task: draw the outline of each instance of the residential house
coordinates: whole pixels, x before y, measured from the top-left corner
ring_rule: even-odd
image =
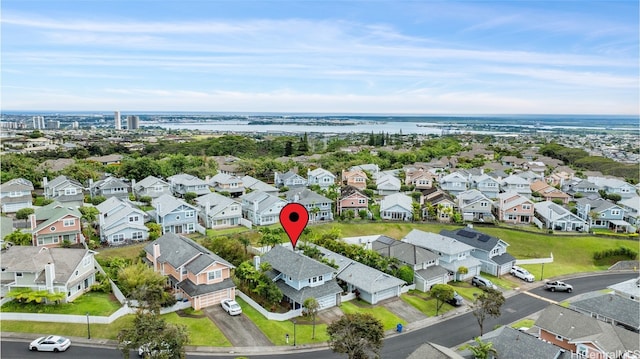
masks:
[[[475,189],[472,189],[459,193],[456,199],[458,209],[462,215],[463,220],[467,221],[484,222],[491,222],[495,221],[495,217],[493,215],[494,202],[479,191]]]
[[[336,269],[279,245],[277,245],[260,257],[259,262],[269,263],[272,268],[267,274],[282,292],[286,301],[290,303],[294,310],[303,308],[303,304],[305,300],[312,297],[316,299],[319,305],[319,309],[326,309],[340,304],[340,295],[343,291],[335,279]]]
[[[506,251],[509,244],[498,238],[480,232],[470,227],[460,229],[454,230],[441,230],[440,234],[457,240],[474,248],[471,255],[481,261],[482,265],[481,271],[496,276],[500,276],[508,273],[515,264],[515,258]]]
[[[83,195],[84,188],[77,180],[68,178],[62,174],[51,181],[48,181],[47,177],[43,177],[43,187],[44,191],[43,193],[46,199],[52,199],[67,206],[78,207],[82,206],[84,201],[84,193]]]
[[[218,172],[221,173],[233,176],[243,176],[244,174],[240,166],[241,159],[237,157],[233,156],[213,156],[211,157],[217,164]]]
[[[206,228],[210,228],[214,229],[225,228],[240,225],[242,217],[242,207],[239,202],[231,198],[215,193],[210,193],[203,196],[197,197],[195,201],[198,208],[198,213],[200,220],[204,223]]]
[[[439,265],[448,270],[448,278],[447,282],[451,280],[465,280],[480,274],[482,263],[476,258],[471,255],[475,248],[453,238],[434,233],[414,229],[405,236],[402,241],[427,249],[439,256]],[[463,267],[467,269],[467,273],[462,273],[458,270]]]
[[[499,221],[512,224],[530,224],[533,220],[535,211],[534,208],[534,204],[530,199],[515,192],[510,191],[498,194],[496,205],[494,208],[494,214]]]
[[[485,196],[490,199],[495,199],[500,191],[500,184],[497,180],[490,176],[486,174],[482,174],[479,176],[473,177],[472,180],[471,185]]]
[[[502,165],[510,167],[510,168],[523,169],[526,162],[526,160],[522,158],[519,158],[515,156],[502,156],[501,161]]]
[[[332,209],[333,201],[330,199],[306,188],[289,190],[285,194],[285,199],[290,203],[299,203],[305,206],[309,214],[309,222],[313,222],[329,220],[333,220],[333,214]]]
[[[0,252],[1,274],[1,293],[3,298],[11,289],[28,288],[36,291],[45,290],[51,293],[65,293],[62,302],[71,302],[89,290],[96,281],[95,277],[98,265],[94,259],[95,252],[84,248],[56,248],[21,246],[13,246]]]
[[[343,170],[341,176],[343,184],[347,186],[351,186],[356,188],[362,190],[366,189],[367,183],[368,178],[365,172],[361,170],[355,170],[349,171]]]
[[[556,188],[550,185],[543,180],[538,180],[530,184],[530,188],[532,192],[532,197],[538,197],[533,194],[538,194],[542,200],[549,201],[560,202],[564,205],[568,205],[571,196]]]
[[[395,258],[401,263],[410,267],[414,270],[414,283],[416,289],[425,292],[429,291],[432,286],[436,284],[446,284],[450,279],[448,270],[439,265],[439,256],[427,249],[404,241],[399,241],[385,236],[381,236],[372,243],[372,249],[384,257],[391,258]]]
[[[550,230],[561,231],[583,231],[587,232],[589,229],[589,224],[584,220],[575,215],[568,210],[550,201],[534,202],[534,223],[540,228],[546,228]]]
[[[621,231],[628,232],[631,226],[628,222],[624,221],[624,209],[611,201],[601,198],[596,199],[582,198],[576,199],[577,216],[589,223],[589,227],[592,229],[597,228],[607,228],[616,232]]]
[[[444,176],[439,179],[439,185],[442,190],[448,192],[451,196],[456,196],[460,193],[466,191],[470,186],[468,178],[464,175],[458,172],[454,172]]]
[[[112,155],[99,156],[95,156],[87,157],[85,161],[96,162],[104,166],[111,165],[120,165],[123,158],[123,156],[118,154],[110,154]]]
[[[133,192],[138,198],[143,197],[147,197],[156,198],[161,196],[165,194],[172,194],[171,187],[169,183],[163,180],[153,176],[148,176],[139,182],[133,182],[132,187]]]
[[[255,191],[259,191],[275,195],[277,195],[279,191],[276,187],[270,185],[260,180],[255,178],[248,175],[241,178],[243,184],[246,192]]]
[[[195,310],[217,305],[225,298],[235,299],[236,288],[231,278],[231,270],[234,266],[222,258],[190,239],[174,233],[166,233],[144,247],[146,261],[157,272],[168,277],[169,284],[175,292],[175,296],[179,299],[187,299]]]
[[[455,200],[446,192],[434,186],[433,188],[421,191],[420,203],[425,206],[423,208],[423,218],[435,219],[440,222],[449,222],[452,220],[452,216],[455,211],[457,206]]]
[[[153,200],[152,205],[155,209],[152,214],[156,222],[162,226],[162,233],[194,233],[198,228],[198,209],[182,200],[169,195],[163,195]]]
[[[432,173],[426,170],[418,169],[407,170],[405,176],[405,184],[408,186],[414,186],[415,190],[418,191],[426,189],[429,189],[433,187],[436,176]]]
[[[586,296],[570,303],[569,308],[573,309],[579,312],[605,322],[620,326],[636,333],[640,333],[640,306],[637,301],[612,293],[605,293],[597,292],[592,295]]]
[[[488,359],[507,358],[530,359],[571,359],[570,355],[562,348],[553,344],[541,340],[534,336],[513,328],[507,325],[505,325],[481,336],[480,338],[483,343],[491,343],[497,354],[489,353]],[[465,359],[475,359],[474,355],[467,349],[460,353]]]
[[[518,193],[528,198],[531,198],[531,193],[530,183],[525,179],[519,176],[515,175],[511,175],[501,180],[501,191],[504,192],[513,191]]]
[[[386,174],[381,176],[376,179],[376,185],[377,193],[383,196],[398,193],[401,189],[401,182],[399,178],[394,175],[390,174]]]
[[[515,175],[525,180],[530,184],[537,181],[545,179],[544,174],[537,173],[529,170],[525,171],[524,171],[516,173]],[[508,177],[507,175],[505,178]]]
[[[380,203],[380,217],[385,220],[389,220],[410,221],[413,217],[413,202],[412,198],[402,193],[396,193],[385,196]]]
[[[383,300],[400,296],[402,287],[406,283],[402,280],[385,273],[322,247],[316,246],[321,252],[322,258],[337,266],[337,272],[336,276],[338,283],[342,283],[347,288],[346,292],[354,292],[361,299],[368,303],[374,305]]]
[[[540,176],[544,176],[546,169],[547,171],[547,166],[544,162],[540,161],[527,161],[524,166],[526,170],[535,173]]]
[[[613,290],[616,295],[633,300],[640,303],[640,278],[636,278],[628,280],[608,286],[607,288]]]
[[[542,340],[560,347],[572,353],[572,357],[613,359],[618,358],[633,358],[632,354],[640,352],[640,343],[638,339],[638,334],[610,323],[606,323],[568,308],[555,304],[551,304],[543,310],[534,325],[538,330],[538,338]]]
[[[369,212],[368,208],[369,198],[357,188],[353,186],[347,185],[341,189],[341,193],[339,198],[337,202],[337,211],[340,216],[346,211],[352,210],[356,218],[359,216],[359,212],[362,210]]]
[[[369,173],[374,176],[378,174],[380,170],[379,166],[376,164],[361,164],[363,165],[358,165],[350,167],[348,171],[354,171],[358,170],[362,171],[366,173]]]
[[[575,175],[575,171],[571,168],[567,166],[562,166],[554,169],[553,173],[546,177],[546,181],[552,186],[558,186],[562,187],[566,182],[573,180]]]
[[[121,179],[109,176],[108,176],[103,179],[95,182],[91,178],[89,181],[89,192],[92,197],[101,196],[108,198],[113,197],[124,199],[128,198],[131,187],[129,183],[127,183]]]
[[[282,209],[287,203],[286,201],[272,194],[259,191],[255,191],[246,194],[240,197],[241,201],[243,216],[245,218],[255,225],[269,225],[279,222],[279,216]]]
[[[303,187],[307,185],[307,179],[299,175],[291,170],[287,171],[289,172],[284,173],[274,172],[274,182],[276,186],[280,188],[283,187],[291,188],[298,187]]]
[[[147,240],[149,237],[149,229],[144,225],[146,214],[141,210],[133,205],[128,201],[115,197],[111,197],[95,207],[99,212],[98,216],[100,236],[101,242],[111,245],[116,245]]]
[[[0,185],[0,197],[1,209],[3,213],[13,213],[25,208],[32,208],[32,203],[33,199],[32,194],[34,187],[32,182],[23,178],[15,178]]]
[[[34,246],[57,247],[62,245],[65,241],[71,244],[80,243],[84,241],[84,237],[81,231],[81,214],[75,207],[69,207],[55,201],[47,205],[36,209],[30,216],[30,225],[33,243]]]
[[[211,192],[208,185],[206,181],[192,175],[181,173],[168,177],[172,193],[176,196],[180,197],[184,197],[185,193],[194,193],[198,196],[207,194]]]
[[[565,182],[561,187],[562,190],[568,194],[574,197],[593,197],[591,196],[599,197],[598,186],[594,183],[587,180],[582,179],[578,178],[574,178],[570,180]]]
[[[327,189],[336,183],[336,176],[327,170],[320,168],[315,168],[317,169],[307,171],[307,186],[318,185],[322,189]]]
[[[406,359],[422,359],[426,358],[433,359],[465,359],[454,350],[431,342],[426,342],[413,351]]]
[[[640,224],[640,197],[636,196],[628,198],[618,201],[617,203],[624,211],[624,215],[623,220],[629,223],[637,228]]]
[[[604,190],[608,194],[616,194],[620,195],[623,199],[631,197],[638,195],[637,194],[636,188],[632,185],[620,179],[615,178],[601,177],[588,177],[587,180],[593,183],[597,186],[599,190]]]

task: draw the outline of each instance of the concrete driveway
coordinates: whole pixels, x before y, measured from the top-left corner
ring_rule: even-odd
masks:
[[[243,314],[235,316],[231,316],[224,311],[219,304],[211,307],[204,308],[203,311],[207,316],[222,332],[234,347],[269,346],[273,345],[269,340],[251,320]]]
[[[405,302],[401,299],[397,297],[385,300],[377,305],[381,305],[404,320],[408,323],[415,322],[427,318],[424,314],[411,305]]]

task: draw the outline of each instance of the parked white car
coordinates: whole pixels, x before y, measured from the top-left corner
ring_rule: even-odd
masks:
[[[41,337],[33,341],[29,345],[29,350],[34,351],[45,351],[60,352],[65,351],[71,346],[71,341],[67,338],[60,336],[54,335],[50,335],[45,337]]]
[[[513,266],[510,271],[511,274],[527,282],[533,282],[535,281],[535,277],[529,272],[525,269],[521,267],[517,266]]]
[[[238,303],[234,300],[230,299],[226,299],[221,302],[221,304],[222,308],[230,315],[239,315],[242,313],[242,309]]]

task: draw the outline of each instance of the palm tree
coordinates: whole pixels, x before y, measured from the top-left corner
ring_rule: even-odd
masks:
[[[476,359],[488,359],[496,355],[497,355],[497,350],[493,346],[492,342],[483,342],[479,336],[474,339],[476,345],[467,344],[460,347],[460,350],[469,349]]]

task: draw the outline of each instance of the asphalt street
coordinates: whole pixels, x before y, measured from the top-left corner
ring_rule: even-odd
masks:
[[[574,286],[574,293],[549,292],[539,287],[508,297],[502,309],[502,315],[497,319],[487,318],[485,322],[485,332],[491,331],[498,325],[506,325],[527,317],[543,309],[553,301],[560,302],[577,295],[606,288],[609,285],[638,277],[638,273],[625,273],[603,274],[564,280]],[[404,358],[424,342],[432,342],[449,347],[454,347],[470,340],[480,334],[478,323],[471,313],[466,313],[423,328],[412,330],[405,333],[388,337],[385,341],[382,353],[382,358]],[[344,355],[338,355],[328,350],[303,351],[293,349],[284,353],[270,350],[282,350],[277,347],[259,354],[250,353],[189,353],[188,358],[225,358],[232,359],[243,356],[250,358],[273,359],[285,357],[289,359],[323,359],[344,358]],[[27,350],[28,340],[7,338],[3,336],[0,349],[0,357],[4,359],[47,358],[56,354],[50,353],[34,353]],[[67,352],[56,355],[56,358],[90,358],[95,359],[122,358],[122,353],[112,348],[105,348],[94,346],[83,346],[75,343]],[[228,349],[233,352],[233,347]],[[133,358],[135,353],[131,352]]]

